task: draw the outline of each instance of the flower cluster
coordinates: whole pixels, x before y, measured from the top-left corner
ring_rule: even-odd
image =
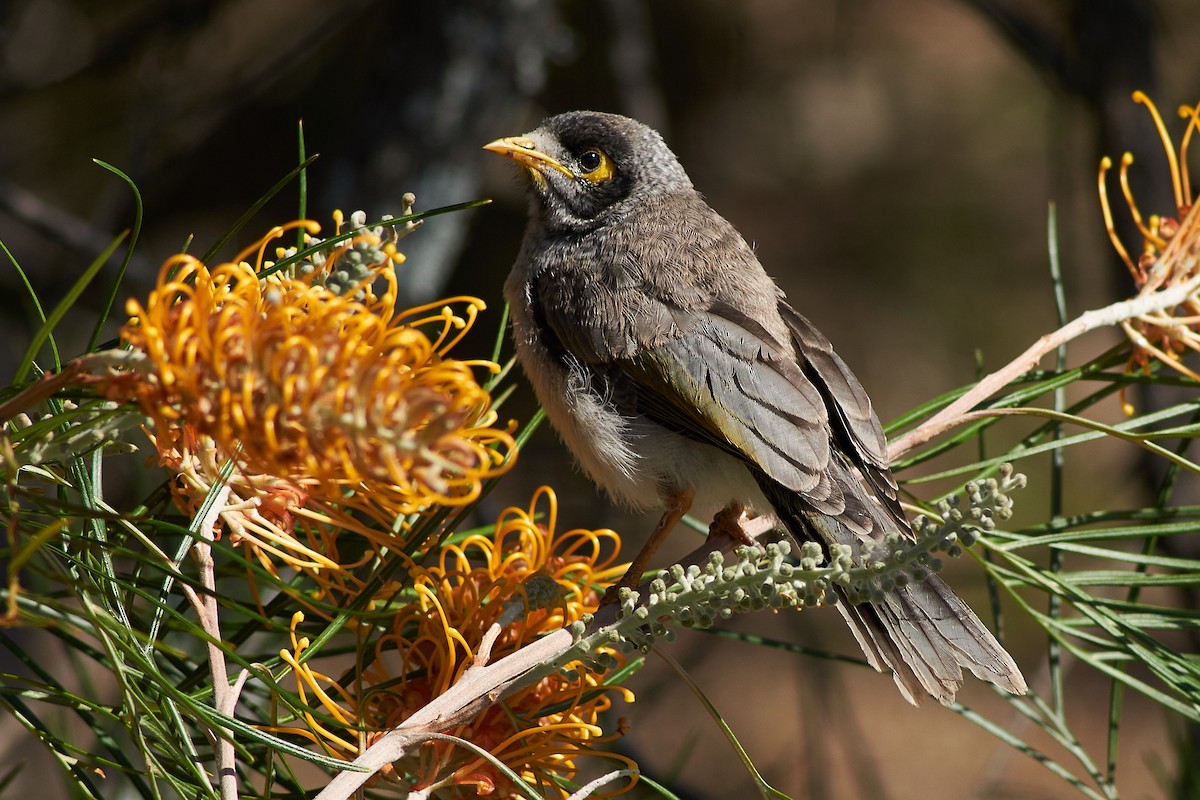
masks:
[[[117,367],[101,379],[101,392],[111,399],[134,400],[150,421],[150,432],[165,465],[179,476],[172,486],[180,506],[193,513],[219,484],[229,488],[219,518],[264,561],[281,556],[297,568],[319,570],[337,565],[310,542],[302,545],[292,534],[298,517],[317,527],[351,528],[371,537],[375,528],[388,532],[400,517],[437,505],[467,505],[477,497],[483,480],[505,470],[514,445],[509,431],[497,427],[488,394],[475,379],[474,368],[497,369],[495,364],[447,357],[484,305],[475,298],[456,298],[434,305],[398,311],[395,266],[403,260],[388,229],[357,227],[342,235],[339,214],[337,235],[326,242],[316,239],[317,223],[302,221],[279,227],[229,262],[212,267],[189,255],[177,255],[165,263],[147,302],[129,301],[122,337],[131,350],[108,355]],[[287,270],[263,259],[269,244],[296,227],[303,230],[305,249]],[[279,249],[280,258],[296,251]]]
[[[620,539],[610,530],[556,532],[556,497],[545,487],[536,493],[529,509],[507,508],[489,534],[472,534],[440,548],[435,565],[412,565],[403,605],[393,618],[389,632],[377,639],[355,679],[340,681],[317,672],[302,658],[310,642],[293,633],[293,648],[280,654],[295,670],[299,697],[310,708],[302,713],[304,727],[277,729],[308,738],[347,760],[454,685],[477,659],[499,659],[548,632],[567,626],[598,609],[602,586],[622,575],[625,565],[615,564]],[[566,797],[561,781],[574,777],[579,756],[619,757],[589,749],[603,739],[597,716],[609,708],[614,691],[632,700],[628,691],[603,684],[604,676],[575,663],[517,691],[468,722],[444,732],[482,747],[545,797]],[[493,763],[449,741],[435,740],[422,745],[384,773],[389,779],[405,782],[411,791],[438,791],[438,797],[519,797],[517,788]],[[612,670],[624,662],[615,651],[606,660]],[[544,524],[534,521],[543,500],[547,506]]]
[[[29,464],[53,458],[56,429],[81,419],[89,430],[56,438],[79,452],[107,445],[116,432],[141,425],[170,474],[173,498],[195,527],[199,586],[180,581],[208,639],[213,707],[231,709],[242,691],[272,691],[248,680],[229,686],[220,620],[228,607],[246,613],[241,590],[230,601],[216,592],[217,575],[226,575],[210,544],[221,536],[245,553],[248,592],[257,603],[264,635],[278,617],[279,599],[291,601],[290,647],[280,652],[285,670],[297,678],[297,696],[279,698],[297,714],[261,727],[302,737],[340,758],[351,759],[479,668],[596,612],[604,587],[624,573],[618,536],[609,530],[556,532],[556,499],[549,489],[538,490],[528,510],[508,509],[487,533],[455,531],[443,522],[449,509],[469,513],[481,495],[484,482],[508,469],[517,450],[511,424],[501,427],[489,391],[476,380],[476,372],[501,373],[499,365],[450,355],[485,306],[475,298],[459,297],[407,310],[398,308],[397,240],[415,227],[407,197],[403,216],[368,227],[361,212],[337,220],[333,236],[320,240],[316,223],[303,220],[280,226],[225,264],[180,254],[165,262],[148,297],[127,302],[121,347],[88,354],[34,387],[39,398],[70,385],[87,384],[99,394],[81,406],[66,400],[53,418],[20,418],[0,443],[0,459],[14,463],[14,440]],[[582,756],[597,755],[633,767],[629,760],[592,749],[607,738],[598,720],[616,696],[633,697],[614,684],[625,658],[612,649],[602,671],[579,659],[554,662],[511,687],[502,702],[480,697],[478,712],[402,756],[376,779],[425,797],[526,796],[530,785],[545,797],[566,797]],[[224,796],[235,758],[232,733],[216,728],[214,754]],[[328,651],[314,645],[299,626],[314,616],[336,623],[319,629]],[[293,246],[278,246],[291,230]],[[18,617],[12,601],[6,619]]]
[[[1177,150],[1156,107],[1142,92],[1134,92],[1134,101],[1147,105],[1163,143],[1171,175],[1175,204],[1174,213],[1143,216],[1134,199],[1127,176],[1134,157],[1126,152],[1121,160],[1118,174],[1121,191],[1130,213],[1143,239],[1139,255],[1134,259],[1116,233],[1107,188],[1107,176],[1113,165],[1108,156],[1102,160],[1099,173],[1099,191],[1105,223],[1112,244],[1127,266],[1140,295],[1151,294],[1161,289],[1182,284],[1198,276],[1197,259],[1200,255],[1200,223],[1187,166],[1189,142],[1200,126],[1200,105],[1179,107],[1178,114],[1188,122]],[[1153,359],[1197,380],[1200,376],[1181,362],[1181,357],[1189,350],[1200,350],[1200,298],[1194,292],[1186,302],[1175,308],[1140,316],[1121,323],[1134,348],[1128,367],[1148,369]]]

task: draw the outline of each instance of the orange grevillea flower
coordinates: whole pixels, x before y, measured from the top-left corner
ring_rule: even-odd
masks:
[[[497,428],[488,394],[474,378],[475,368],[498,369],[490,362],[456,360],[448,356],[485,304],[465,296],[418,308],[398,311],[395,266],[404,260],[386,230],[359,228],[350,237],[322,247],[314,221],[300,221],[276,228],[230,262],[211,267],[192,256],[178,255],[165,262],[147,301],[129,300],[122,337],[132,350],[117,363],[134,368],[111,372],[101,379],[103,393],[112,399],[134,399],[150,421],[150,432],[165,464],[179,476],[173,487],[180,505],[194,512],[216,485],[226,494],[218,517],[263,559],[281,555],[298,568],[334,568],[338,565],[292,535],[298,517],[314,525],[371,532],[360,520],[364,515],[387,532],[399,517],[436,505],[464,505],[477,498],[483,480],[505,469],[514,444],[508,431]],[[298,226],[317,250],[289,269],[273,271],[263,255],[271,242]]]
[[[622,575],[626,565],[615,563],[620,539],[611,530],[556,532],[556,498],[549,488],[538,490],[528,510],[508,508],[488,535],[470,535],[440,548],[435,565],[412,566],[408,601],[394,617],[389,630],[372,644],[371,656],[354,681],[338,681],[315,671],[310,663],[299,661],[310,642],[294,633],[302,614],[293,619],[293,647],[280,654],[295,670],[300,697],[313,711],[304,713],[305,728],[280,729],[303,736],[342,757],[350,758],[455,684],[480,653],[480,645],[489,629],[495,637],[488,659],[499,659],[542,635],[572,623],[599,606],[598,588]],[[566,797],[557,780],[574,777],[579,756],[594,755],[628,762],[612,754],[593,751],[590,746],[604,739],[597,716],[609,708],[614,691],[633,701],[629,691],[604,684],[604,677],[573,663],[512,694],[466,723],[443,732],[479,745],[537,789],[542,797]],[[386,776],[438,797],[523,797],[493,763],[454,743],[440,740],[426,743],[395,764]],[[624,662],[623,655],[614,650],[607,661],[617,670]],[[539,504],[547,505],[544,523],[534,522]]]
[[[1136,204],[1127,176],[1134,157],[1126,152],[1121,160],[1118,174],[1122,195],[1143,240],[1136,259],[1131,255],[1115,232],[1112,211],[1107,190],[1107,176],[1113,165],[1108,157],[1102,159],[1099,174],[1099,191],[1106,228],[1113,245],[1127,266],[1141,296],[1187,282],[1198,275],[1197,260],[1200,255],[1200,223],[1187,165],[1188,150],[1191,139],[1200,126],[1200,105],[1179,107],[1178,114],[1188,122],[1177,150],[1156,107],[1143,92],[1134,92],[1133,100],[1146,105],[1153,119],[1165,149],[1174,192],[1175,208],[1170,213],[1143,215]],[[1122,326],[1135,347],[1128,366],[1148,369],[1152,360],[1156,360],[1198,381],[1200,376],[1181,363],[1180,357],[1189,350],[1200,350],[1200,297],[1193,293],[1185,303],[1173,309],[1140,316],[1123,322]]]

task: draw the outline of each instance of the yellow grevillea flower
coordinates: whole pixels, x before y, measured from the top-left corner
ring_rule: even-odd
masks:
[[[1176,207],[1172,213],[1143,216],[1135,201],[1127,177],[1134,156],[1126,152],[1121,160],[1118,176],[1123,197],[1143,240],[1138,257],[1133,258],[1116,233],[1107,188],[1107,176],[1113,165],[1107,156],[1102,160],[1099,173],[1099,191],[1105,223],[1112,244],[1126,264],[1141,295],[1186,282],[1197,275],[1197,260],[1200,256],[1200,216],[1192,189],[1187,163],[1190,140],[1200,126],[1200,105],[1179,107],[1178,112],[1187,122],[1178,152],[1156,107],[1143,92],[1134,92],[1133,99],[1149,109],[1162,141],[1170,170]],[[1180,362],[1180,357],[1189,350],[1200,350],[1200,299],[1194,293],[1183,305],[1170,310],[1144,315],[1121,324],[1135,347],[1128,367],[1148,368],[1151,360],[1156,359],[1170,367],[1197,380],[1200,376]]]
[[[135,368],[108,375],[101,390],[112,399],[134,399],[151,421],[151,433],[165,463],[180,477],[174,486],[179,502],[193,512],[219,482],[229,488],[219,516],[240,540],[251,542],[261,560],[282,556],[299,569],[337,568],[337,563],[292,535],[298,516],[319,527],[350,528],[372,534],[360,520],[365,515],[386,532],[399,517],[436,505],[463,505],[476,500],[483,480],[504,470],[514,444],[508,431],[497,428],[488,393],[475,381],[474,368],[497,369],[491,362],[454,360],[447,355],[485,305],[478,299],[462,297],[399,312],[395,268],[403,259],[383,229],[357,229],[351,237],[319,249],[300,265],[266,274],[274,266],[263,258],[267,247],[290,229],[303,228],[310,243],[320,226],[309,220],[277,227],[230,262],[210,267],[191,255],[177,255],[166,262],[146,303],[129,300],[122,338],[133,350],[121,363]]]
[[[612,530],[555,532],[557,505],[553,492],[545,487],[536,492],[529,509],[505,509],[490,535],[471,535],[441,548],[435,565],[412,566],[410,600],[394,617],[390,631],[374,642],[371,655],[356,680],[340,682],[315,671],[310,663],[299,663],[309,641],[294,634],[302,614],[293,619],[293,647],[280,655],[295,669],[300,697],[322,717],[305,713],[306,728],[275,729],[299,734],[348,760],[456,683],[475,657],[486,632],[497,626],[490,660],[501,658],[541,635],[568,625],[599,606],[598,588],[622,576],[626,565],[615,563],[620,540]],[[512,694],[467,723],[444,732],[482,747],[536,788],[542,797],[566,797],[556,780],[574,777],[579,756],[592,755],[629,762],[613,754],[592,751],[588,745],[605,740],[596,719],[611,706],[611,693],[620,692],[631,703],[630,692],[603,683],[604,678],[574,664]],[[388,777],[441,797],[518,797],[517,789],[493,764],[453,742],[429,741],[391,767]],[[547,504],[545,523],[534,522],[539,504]],[[613,651],[614,670],[623,663],[623,657]]]

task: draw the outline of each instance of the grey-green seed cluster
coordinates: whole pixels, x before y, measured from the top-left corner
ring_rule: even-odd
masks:
[[[528,606],[526,611],[531,612],[537,610],[552,608],[561,605],[566,595],[565,589],[549,575],[544,573],[536,573],[523,581]]]
[[[1012,501],[1008,494],[1027,485],[1024,474],[1015,473],[1010,463],[999,467],[999,477],[969,482],[965,487],[968,503],[967,509],[961,509],[961,498],[957,494],[938,502],[938,513],[943,522],[933,522],[923,515],[913,521],[913,529],[920,537],[939,530],[945,535],[957,535],[958,540],[965,546],[972,544],[980,531],[987,532],[995,528],[997,520],[1008,520],[1012,515]],[[959,552],[950,552],[951,556]]]
[[[809,542],[801,548],[799,566],[790,560],[791,546],[786,542],[775,542],[765,545],[742,546],[735,551],[736,560],[727,564],[724,554],[716,552],[710,554],[704,564],[686,567],[675,565],[663,571],[651,582],[644,603],[636,591],[620,589],[617,622],[584,638],[585,624],[576,623],[572,630],[577,639],[575,647],[564,660],[580,659],[595,669],[605,669],[614,662],[612,657],[597,650],[604,647],[648,652],[658,640],[673,640],[675,627],[706,628],[735,614],[767,608],[798,608],[833,602],[832,585],[834,578],[849,566],[849,553],[839,553],[833,566],[823,566],[824,558],[818,545]]]
[[[418,227],[422,221],[407,221],[401,224],[366,227],[367,218],[365,212],[358,210],[350,214],[342,233],[368,231],[379,238],[378,245],[361,239],[342,251],[333,246],[313,251],[308,258],[295,265],[296,274],[305,277],[313,275],[314,283],[321,284],[336,294],[341,295],[351,292],[354,300],[361,300],[365,297],[364,284],[374,278],[373,270],[388,259],[383,249],[389,243],[395,243]],[[402,218],[412,215],[416,196],[407,192],[402,199]],[[324,240],[311,236],[305,249],[319,247]],[[294,246],[284,251],[283,258],[294,256],[298,251]],[[383,215],[380,222],[387,222],[396,218],[391,215]]]
[[[994,530],[997,521],[1010,518],[1012,511],[1011,491],[1024,487],[1026,479],[1006,464],[1001,467],[999,477],[966,484],[966,507],[958,495],[938,502],[939,520],[923,515],[913,521],[914,539],[896,534],[874,548],[864,549],[857,558],[849,546],[831,545],[827,553],[815,542],[804,543],[795,559],[787,542],[740,547],[735,551],[736,561],[726,565],[723,553],[712,552],[703,566],[673,566],[663,571],[651,582],[644,601],[635,590],[620,589],[620,606],[616,622],[586,636],[588,618],[570,626],[576,645],[559,660],[560,665],[578,660],[594,670],[606,670],[616,662],[601,647],[648,652],[658,640],[672,640],[676,628],[706,628],[735,614],[767,608],[794,608],[835,603],[840,589],[852,603],[878,601],[891,589],[925,579],[942,567],[936,553],[957,556],[978,538],[980,531]]]
[[[962,495],[952,495],[936,503],[938,520],[922,514],[911,522],[916,541],[897,535],[890,536],[883,544],[864,554],[861,566],[850,571],[845,587],[851,602],[877,602],[887,593],[910,582],[923,580],[941,569],[942,561],[936,556],[941,553],[954,558],[977,540],[979,533],[994,530],[997,520],[1006,520],[1012,515],[1012,500],[1007,493],[1025,486],[1025,476],[1014,472],[1010,463],[999,467],[999,477],[969,482],[964,486],[967,504],[964,509]]]

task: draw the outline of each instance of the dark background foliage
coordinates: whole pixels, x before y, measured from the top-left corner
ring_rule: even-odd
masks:
[[[309,215],[326,221],[331,208],[396,214],[403,192],[415,191],[420,209],[493,195],[494,206],[433,220],[407,242],[406,290],[414,301],[465,291],[500,306],[500,287],[521,236],[524,203],[508,166],[478,148],[497,136],[524,132],[549,113],[586,107],[635,115],[662,131],[711,203],[741,229],[796,304],[829,335],[872,393],[885,420],[976,375],[977,362],[997,367],[1054,324],[1046,258],[1046,203],[1057,202],[1069,308],[1074,313],[1124,297],[1132,288],[1106,244],[1094,188],[1100,154],[1138,153],[1135,189],[1147,210],[1171,211],[1162,152],[1148,115],[1128,99],[1135,87],[1152,94],[1172,124],[1176,105],[1197,100],[1200,28],[1191,0],[876,0],[547,2],[543,0],[279,1],[10,0],[0,6],[0,238],[30,273],[44,303],[51,305],[115,232],[131,224],[129,189],[90,161],[99,157],[130,174],[146,200],[145,231],[123,294],[144,294],[162,260],[195,235],[194,253],[207,248],[248,205],[297,162],[296,122],[302,118],[308,150],[322,155],[309,173]],[[696,635],[675,645],[771,779],[798,796],[903,798],[933,796],[1073,796],[1040,769],[939,708],[907,709],[886,678]],[[656,772],[676,775],[680,796],[737,797],[748,785],[717,735],[660,664],[654,663],[636,681],[641,697],[625,747]],[[525,501],[534,486],[549,481],[559,489],[567,526],[615,526],[636,540],[649,521],[618,513],[575,475],[550,431],[543,431],[487,509]],[[1144,467],[1132,452],[1108,446],[1071,465],[1066,503],[1077,511],[1102,495],[1110,505],[1138,500]],[[1155,768],[1174,762],[1162,718],[1134,708],[1124,730],[1128,797],[1153,792]],[[34,316],[13,270],[0,268],[0,367],[10,371],[26,345]],[[833,614],[810,613],[798,621],[762,615],[740,626],[851,652]],[[245,239],[296,215],[295,192],[286,192],[252,222]],[[1040,642],[1014,642],[1035,680]],[[482,354],[500,316],[486,317],[470,347]],[[508,411],[526,419],[534,407],[524,389]],[[1081,358],[1111,343],[1099,335],[1078,345]],[[987,707],[993,700],[981,689],[967,697]]]

